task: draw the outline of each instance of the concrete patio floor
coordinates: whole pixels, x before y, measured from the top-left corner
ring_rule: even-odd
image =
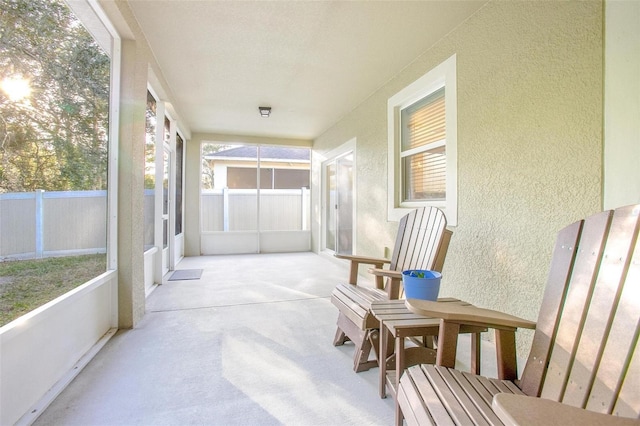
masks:
[[[149,295],[144,318],[135,329],[119,331],[37,420],[34,425],[267,425],[275,424],[310,425],[388,425],[394,422],[393,398],[381,399],[378,395],[378,368],[357,374],[352,371],[353,344],[333,347],[337,309],[330,303],[330,293],[337,283],[346,279],[348,272],[347,265],[324,256],[310,253],[191,257],[183,259],[177,269],[204,269],[200,280],[167,281]],[[468,344],[460,343],[459,356],[462,369],[468,357]],[[491,360],[491,354],[483,354],[483,360]],[[483,367],[492,376],[491,366]]]

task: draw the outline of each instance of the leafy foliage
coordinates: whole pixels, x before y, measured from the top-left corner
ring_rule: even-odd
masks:
[[[0,0],[0,79],[20,77],[30,82],[31,96],[19,101],[11,100],[5,92],[0,91],[0,192],[30,192],[37,189],[54,190],[80,190],[107,189],[108,104],[110,60],[61,0]]]
[[[228,149],[232,147],[232,145],[219,144],[215,143],[203,143],[201,146],[201,152],[202,172],[201,181],[202,189],[210,189],[214,188],[214,169],[212,163],[205,159],[206,156]]]

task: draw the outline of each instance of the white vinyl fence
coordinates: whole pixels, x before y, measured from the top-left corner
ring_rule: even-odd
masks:
[[[107,212],[107,191],[38,191],[28,193],[10,193],[0,194],[0,259],[22,259],[106,252]],[[203,232],[257,230],[258,207],[256,190],[225,190],[203,190],[201,217]],[[260,190],[260,231],[293,231],[310,229],[310,194],[308,189],[290,189]],[[145,191],[145,209],[153,209],[153,191]],[[145,225],[146,234],[153,231],[152,223]],[[145,216],[153,217],[152,213]]]
[[[266,189],[260,190],[260,202],[258,207],[257,191],[253,189],[237,189],[203,190],[201,200],[201,214],[202,232],[230,231],[254,231],[258,229],[258,210],[260,216],[259,227],[261,231],[285,231],[306,230],[310,229],[310,191],[306,188],[299,189]]]
[[[40,190],[30,193],[12,193],[0,194],[0,259],[7,258],[40,258],[45,257],[106,252],[107,212],[107,191],[62,191],[48,192]]]

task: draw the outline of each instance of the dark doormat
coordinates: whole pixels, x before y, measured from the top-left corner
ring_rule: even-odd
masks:
[[[200,279],[203,271],[203,269],[186,269],[184,270],[178,270],[174,271],[170,278],[167,280],[170,281],[191,280],[195,280]]]

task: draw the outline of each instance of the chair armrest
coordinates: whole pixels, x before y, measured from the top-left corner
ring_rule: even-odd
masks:
[[[464,324],[500,329],[505,328],[509,329],[520,328],[535,329],[537,323],[504,313],[492,310],[480,308],[471,305],[465,306],[457,304],[444,303],[414,299],[406,299],[406,307],[412,312],[423,316],[439,318],[447,321]]]
[[[390,270],[378,268],[369,268],[368,272],[376,276],[380,276],[394,279],[398,279],[401,280],[402,278],[402,272],[400,271]]]
[[[383,265],[391,262],[387,259],[375,258],[372,257],[340,254],[335,253],[334,257],[341,259],[349,260],[350,264],[349,283],[354,285],[357,284],[358,268],[360,264],[365,264],[372,265],[377,268],[382,268]],[[376,287],[382,288],[382,283],[381,278],[376,280]]]
[[[615,426],[640,425],[640,420],[598,413],[561,403],[545,399],[521,395],[507,394],[502,393],[495,396],[492,403],[492,408],[505,425],[531,426],[536,425],[550,425],[555,424],[559,425],[578,424],[582,426]]]
[[[391,263],[388,259],[381,258],[377,258],[365,256],[361,256],[342,254],[337,253],[333,256],[340,259],[344,259],[364,264],[381,265]]]
[[[423,316],[440,318],[439,341],[436,364],[448,367],[454,367],[458,336],[461,325],[469,325],[495,329],[495,338],[498,379],[514,381],[517,377],[517,363],[515,347],[515,332],[518,327],[523,328],[535,329],[536,323],[501,312],[479,308],[471,305],[465,306],[457,304],[445,303],[413,299],[407,299],[405,303],[409,311]]]
[[[400,271],[377,268],[371,268],[367,271],[372,274],[376,277],[376,287],[380,289],[384,289],[388,295],[389,299],[394,300],[399,298],[400,294],[400,284],[402,280],[402,272]],[[388,285],[387,283],[386,289],[383,284],[383,278],[389,278]]]

